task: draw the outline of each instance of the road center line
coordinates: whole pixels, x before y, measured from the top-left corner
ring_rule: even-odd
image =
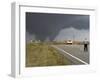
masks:
[[[74,56],[64,50],[53,45],[51,46],[65,53],[75,59],[87,65],[88,63],[82,60],[81,59]]]

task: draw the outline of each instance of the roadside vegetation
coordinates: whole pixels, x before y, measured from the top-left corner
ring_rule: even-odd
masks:
[[[26,67],[30,67],[45,66],[50,66],[65,65],[69,65],[74,64],[64,56],[61,54],[55,49],[48,44],[46,43],[27,43],[26,46]]]

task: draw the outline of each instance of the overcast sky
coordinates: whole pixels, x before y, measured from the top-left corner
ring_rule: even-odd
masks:
[[[89,15],[78,15],[72,14],[74,15],[70,14],[59,14],[43,13],[33,13],[27,12],[26,15],[26,40],[29,41],[33,39],[37,40],[41,40],[43,41],[48,39],[51,40],[66,40],[71,39],[80,40],[84,40],[86,37],[89,41]]]

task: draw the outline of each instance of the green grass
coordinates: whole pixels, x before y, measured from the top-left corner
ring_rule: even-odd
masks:
[[[70,65],[73,63],[66,58],[66,57],[61,54],[55,49],[48,44],[44,43],[28,43],[30,44],[26,44],[26,67],[30,67],[41,66],[50,66],[65,65]]]

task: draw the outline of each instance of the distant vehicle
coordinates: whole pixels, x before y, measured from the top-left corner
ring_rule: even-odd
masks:
[[[72,40],[68,40],[67,43],[68,44],[73,44],[73,41]]]

